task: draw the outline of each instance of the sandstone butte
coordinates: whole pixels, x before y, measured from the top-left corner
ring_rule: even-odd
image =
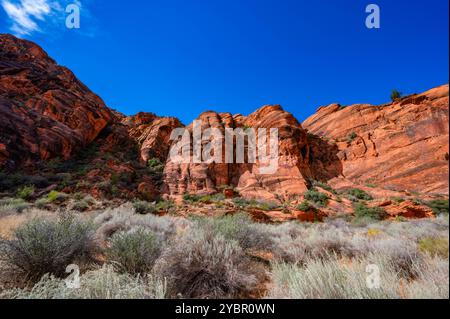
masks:
[[[0,35],[0,169],[9,172],[19,170],[34,171],[44,163],[56,158],[69,160],[94,143],[100,147],[101,152],[115,152],[113,156],[87,174],[87,179],[110,178],[117,172],[126,172],[133,176],[133,184],[122,192],[130,197],[143,193],[150,199],[160,196],[179,198],[185,193],[206,194],[217,193],[223,185],[235,188],[242,197],[279,202],[300,197],[311,187],[311,180],[321,180],[339,191],[357,187],[380,199],[406,194],[427,197],[437,195],[449,197],[449,85],[444,85],[420,94],[411,95],[385,105],[356,104],[344,107],[337,104],[322,107],[302,124],[279,105],[267,105],[247,116],[207,111],[199,116],[204,128],[213,127],[224,131],[226,127],[279,128],[279,170],[273,175],[262,175],[257,172],[258,164],[174,164],[168,157],[171,130],[184,126],[178,119],[158,116],[151,113],[141,113],[128,117],[106,106],[104,102],[77,79],[71,71],[57,64],[36,44],[7,35]],[[161,180],[156,183],[154,178],[139,175],[148,160],[157,157],[165,166]],[[323,211],[328,215],[334,211],[350,211],[351,203],[339,200],[331,193],[331,204]],[[405,203],[402,211],[426,215],[430,213],[412,203]],[[138,159],[142,167],[138,167],[125,160],[131,154]],[[389,207],[385,210],[393,215],[399,214],[385,202],[379,201],[379,205]],[[90,189],[96,195],[101,196],[101,190]],[[192,124],[186,127],[192,131]]]

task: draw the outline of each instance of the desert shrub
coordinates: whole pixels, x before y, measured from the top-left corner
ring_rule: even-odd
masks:
[[[19,299],[161,299],[165,298],[166,288],[164,280],[159,279],[154,276],[132,276],[128,274],[119,274],[110,266],[106,266],[97,270],[89,271],[80,276],[80,288],[76,289],[68,288],[64,280],[46,274],[31,290],[23,289],[19,289],[7,290],[0,294],[0,298]]]
[[[331,193],[336,194],[336,191],[330,186],[327,183],[319,181],[313,180],[312,182],[312,186],[315,187],[319,187]]]
[[[394,197],[390,199],[395,203],[400,204],[404,202],[405,200],[404,198],[400,197]]]
[[[281,207],[277,204],[273,202],[267,201],[260,201],[255,204],[257,205],[254,205],[254,208],[259,209],[265,211],[269,211],[274,210],[279,208]],[[282,209],[285,210],[285,208]]]
[[[436,215],[443,214],[449,214],[449,200],[447,199],[436,199],[438,200],[434,200],[424,203],[431,208]]]
[[[47,195],[46,199],[50,202],[62,201],[68,198],[68,195],[63,193],[58,192],[54,190]]]
[[[147,165],[149,170],[151,174],[160,176],[163,174],[164,168],[165,167],[163,163],[158,159],[160,158],[152,158],[148,160]]]
[[[306,212],[313,208],[312,207],[309,203],[308,201],[303,201],[302,203],[297,206],[297,209],[301,211]]]
[[[245,208],[249,206],[251,206],[254,201],[253,202],[249,200],[243,198],[237,197],[232,200],[235,205],[240,208]]]
[[[366,205],[362,203],[355,203],[354,206],[354,213],[356,218],[366,218],[374,220],[382,220],[386,215],[386,213],[382,208],[378,207],[369,207]]]
[[[393,90],[392,91],[390,97],[392,101],[393,102],[394,102],[402,97],[402,93],[395,89]]]
[[[243,213],[233,215],[229,215],[218,218],[202,218],[197,220],[199,229],[208,228],[217,233],[218,233],[228,240],[236,240],[243,249],[270,249],[272,244],[270,236],[261,224],[253,223],[249,216]]]
[[[218,194],[211,195],[211,201],[216,203],[219,202],[220,202],[226,199],[225,195],[222,193],[216,193]]]
[[[426,259],[416,270],[417,276],[416,280],[412,281],[406,288],[406,297],[412,299],[449,299],[449,264],[448,259],[444,260],[438,257]]]
[[[73,194],[73,199],[76,200],[81,200],[85,198],[86,194],[85,194],[81,192],[77,192]]]
[[[439,256],[443,258],[447,258],[448,260],[449,254],[449,242],[447,238],[446,238],[425,237],[420,240],[418,244],[420,251],[429,254],[433,256]]]
[[[186,202],[198,202],[198,201],[200,198],[200,196],[192,194],[187,193],[183,195],[183,200]]]
[[[125,272],[132,274],[141,274],[149,272],[153,267],[154,263],[161,253],[161,244],[152,233],[142,228],[138,228],[125,232],[121,232],[113,235],[109,242],[108,247],[105,252],[108,261],[112,263],[118,271]]]
[[[259,201],[252,199],[238,198],[234,198],[233,201],[234,205],[241,209],[252,208],[258,209],[266,211],[274,210],[275,209],[279,207],[276,203],[263,201]]]
[[[0,190],[8,190],[16,189],[21,186],[26,185],[30,185],[34,186],[38,188],[43,188],[48,186],[49,182],[46,178],[42,176],[38,176],[26,175],[19,173],[9,174],[0,172]]]
[[[50,204],[50,202],[46,197],[42,197],[44,198],[41,198],[35,201],[35,203],[34,203],[36,207],[41,209],[45,207],[46,205]]]
[[[19,188],[18,191],[17,189],[16,196],[19,198],[25,200],[29,199],[34,193],[35,192],[35,188],[33,185],[30,185]]]
[[[117,190],[117,186],[113,184],[110,180],[104,180],[106,181],[102,181],[96,184],[96,187],[103,192],[106,196],[110,196],[114,194]]]
[[[312,224],[308,226],[301,224],[292,223],[290,224],[277,226],[272,230],[272,234],[274,242],[273,252],[276,259],[286,262],[291,263],[303,264],[310,259],[322,259],[326,258],[331,254],[344,257],[351,257],[357,254],[355,249],[346,228],[341,229],[330,224]]]
[[[175,203],[171,200],[161,200],[157,202],[155,208],[156,206],[156,210],[161,212],[162,211],[166,211],[166,212],[171,210],[172,209],[176,207]]]
[[[304,194],[304,199],[314,203],[316,205],[320,207],[324,207],[328,204],[329,196],[325,194],[318,191],[314,188],[313,188],[309,190]]]
[[[321,227],[324,225],[318,225],[318,226],[310,228],[307,237],[299,240],[303,240],[307,254],[312,259],[324,259],[328,257],[326,256],[333,255],[347,257],[353,257],[355,254],[355,250],[349,236],[346,235],[345,232],[337,228],[327,226]]]
[[[225,197],[223,194],[203,195],[188,194],[184,194],[183,199],[185,202],[192,203],[198,202],[201,203],[214,203],[219,202],[225,199]]]
[[[307,261],[305,266],[282,263],[274,263],[272,266],[272,280],[273,284],[268,294],[268,298],[307,299],[393,299],[400,298],[397,285],[399,281],[395,273],[388,269],[381,269],[380,273],[381,277],[381,284],[379,289],[370,289],[367,284],[366,279],[368,274],[366,271],[367,262],[363,260],[355,260],[350,264],[344,264],[335,257],[331,256],[323,260],[317,260],[311,259]]]
[[[207,204],[212,202],[212,196],[210,195],[202,195],[204,196],[199,196],[197,200],[198,202]]]
[[[173,237],[176,233],[184,231],[185,229],[189,227],[190,222],[185,219],[166,216],[162,217],[158,217],[152,214],[144,215],[136,214],[132,205],[129,203],[114,209],[109,209],[95,218],[94,222],[98,227],[96,234],[96,237],[101,241],[106,241],[116,233],[122,231],[128,231],[134,228],[140,228],[142,227],[153,233],[158,239],[164,242]]]
[[[15,230],[13,238],[9,240],[2,239],[0,243],[0,258],[19,272],[34,280],[38,279],[45,274],[50,273],[59,276],[63,274],[66,266],[79,259],[84,259],[90,256],[92,249],[92,237],[93,233],[91,225],[87,223],[79,221],[71,215],[66,214],[60,216],[58,220],[42,218],[36,218],[21,226]]]
[[[76,200],[72,205],[72,209],[79,212],[83,212],[87,210],[90,206],[89,202],[85,199],[80,199],[82,200]]]
[[[353,142],[354,138],[355,140],[358,135],[354,132],[353,132],[351,133],[347,136],[347,142],[349,143]]]
[[[26,203],[23,199],[9,198],[5,198],[0,200],[0,216],[6,215],[10,214],[21,213],[26,209],[30,207],[30,204]]]
[[[360,189],[349,189],[351,190],[347,190],[346,193],[348,195],[349,199],[355,201],[354,199],[359,200],[372,200],[373,198],[373,197],[364,191]]]
[[[169,297],[194,298],[236,298],[246,294],[254,288],[257,282],[251,263],[239,246],[237,242],[227,240],[222,236],[211,231],[198,229],[183,236],[173,244],[173,246],[165,250],[155,267],[157,274],[167,279]]]
[[[154,203],[150,203],[146,201],[137,201],[133,203],[133,206],[137,214],[152,214],[156,212],[156,207]]]
[[[424,259],[418,250],[416,244],[400,238],[382,238],[366,242],[366,246],[360,246],[362,255],[367,256],[368,259],[375,264],[379,264],[381,263],[388,264],[391,268],[397,272],[399,276],[409,279],[417,277],[417,270],[422,264]]]
[[[448,219],[445,218],[445,216],[438,216],[437,218],[429,219],[408,220],[407,222],[399,223],[394,223],[386,221],[379,223],[378,227],[381,227],[383,231],[393,237],[397,237],[408,238],[412,242],[419,242],[423,238],[437,238],[441,237],[448,238]]]

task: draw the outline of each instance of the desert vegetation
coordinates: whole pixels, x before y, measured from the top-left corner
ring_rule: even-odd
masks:
[[[377,220],[381,212],[358,205],[355,219],[370,216],[370,223],[356,223],[346,218],[327,218],[323,222],[309,223],[295,221],[277,224],[256,223],[244,212],[214,217],[155,215],[153,210],[142,209],[143,204],[127,203],[115,208],[102,209],[86,214],[68,208],[60,212],[43,211],[35,207],[26,207],[20,213],[16,210],[2,218],[1,223],[8,218],[20,219],[16,224],[4,223],[2,227],[11,227],[8,232],[4,231],[0,245],[0,263],[1,269],[0,286],[2,298],[411,298],[449,298],[449,256],[448,213],[432,219],[410,220]],[[66,266],[76,264],[80,270],[80,289],[69,288],[66,283]],[[370,267],[375,267],[379,274],[379,284],[376,288],[366,285]],[[3,205],[23,205],[16,200]]]

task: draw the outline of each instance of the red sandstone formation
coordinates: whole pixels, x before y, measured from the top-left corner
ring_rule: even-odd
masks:
[[[260,166],[267,166],[258,162],[241,164],[233,163],[225,163],[225,154],[222,158],[223,163],[201,164],[184,164],[172,163],[169,158],[165,170],[166,193],[170,195],[182,195],[186,193],[208,194],[217,192],[220,186],[229,185],[236,186],[240,194],[247,198],[254,198],[272,201],[279,201],[287,198],[301,195],[307,188],[306,178],[311,176],[308,159],[309,147],[306,133],[296,119],[290,113],[286,112],[279,106],[265,106],[245,118],[241,115],[233,116],[228,113],[204,112],[198,119],[202,124],[202,129],[215,128],[220,130],[225,136],[225,128],[235,129],[241,127],[257,129],[262,128],[279,128],[279,167],[275,174],[264,174],[259,171]],[[192,133],[192,124],[186,128]]]
[[[163,163],[166,159],[169,151],[170,143],[170,137],[172,130],[183,126],[178,119],[171,117],[165,117],[161,118],[151,113],[143,113],[141,112],[134,116],[123,118],[121,122],[129,127],[129,135],[139,143],[141,160],[146,164],[150,158],[159,158]]]
[[[0,35],[0,166],[15,167],[22,163],[59,157],[66,159],[70,158],[75,152],[91,143],[106,126],[114,120],[114,116],[99,97],[93,93],[75,77],[71,71],[64,67],[59,66],[38,46],[26,40],[21,40],[9,35]]]
[[[168,158],[171,131],[183,125],[175,118],[162,118],[150,113],[142,113],[128,117],[110,109],[66,68],[59,66],[36,44],[7,35],[0,35],[0,169],[12,170],[23,167],[33,169],[40,162],[55,158],[69,159],[96,143],[100,151],[88,160],[89,168],[83,180],[87,190],[98,197],[105,196],[105,181],[120,180],[118,193],[125,198],[141,197],[152,201],[161,195],[179,199],[184,193],[211,194],[225,189],[226,198],[232,198],[236,189],[241,197],[284,203],[287,199],[300,204],[312,180],[320,180],[341,191],[358,187],[380,200],[395,197],[429,197],[435,194],[448,195],[449,125],[448,84],[420,94],[409,96],[389,104],[378,106],[364,104],[342,107],[336,104],[321,108],[302,124],[279,106],[265,106],[246,117],[227,113],[205,112],[199,116],[203,129],[215,128],[224,133],[226,128],[279,129],[278,170],[273,174],[261,174],[259,168],[265,165],[258,163],[176,164]],[[352,213],[352,202],[328,192],[330,198],[328,206],[313,212],[293,212],[289,215],[282,212],[254,212],[260,218],[309,220],[338,213]],[[391,202],[383,207],[390,216],[421,217],[430,216],[431,211],[423,206],[407,201],[399,205]],[[151,158],[158,158],[165,166],[163,179],[150,176],[145,166]],[[186,128],[192,132],[192,124]],[[319,187],[319,191],[328,193]]]
[[[449,139],[449,86],[445,85],[430,90],[421,94],[408,96],[391,104],[376,106],[366,104],[343,107],[336,104],[321,108],[301,125],[310,133],[320,137],[336,147],[336,154],[342,167],[342,173],[340,177],[355,183],[363,185],[369,183],[385,189],[425,193],[449,194],[449,188]],[[340,184],[339,180],[330,182]]]

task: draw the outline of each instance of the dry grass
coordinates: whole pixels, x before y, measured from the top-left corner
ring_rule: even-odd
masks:
[[[8,239],[13,235],[14,231],[24,223],[37,217],[45,217],[50,218],[54,217],[54,213],[37,209],[29,209],[20,214],[14,214],[5,216],[0,218],[0,237]]]
[[[149,298],[157,296],[176,298],[262,298],[448,298],[449,292],[448,253],[449,223],[448,216],[442,215],[434,219],[402,221],[382,221],[367,223],[353,224],[343,219],[327,220],[323,223],[304,223],[292,222],[275,225],[255,223],[243,215],[229,216],[222,218],[183,218],[170,216],[160,217],[151,214],[143,215],[138,214],[132,204],[128,203],[117,208],[104,210],[97,213],[75,215],[79,221],[92,222],[96,230],[94,243],[102,253],[98,256],[105,267],[99,270],[90,265],[87,273],[82,275],[86,284],[83,291],[76,293],[67,290],[60,280],[46,275],[34,288],[10,290],[10,284],[21,281],[0,269],[2,277],[9,276],[10,282],[6,288],[0,280],[0,291],[8,288],[4,297],[29,298]],[[57,213],[34,209],[26,209],[22,212],[0,217],[0,235],[11,240],[16,230],[35,217],[55,218]],[[378,265],[381,271],[381,288],[376,290],[366,288],[366,266],[370,264]],[[114,258],[107,258],[106,250],[118,238]],[[147,245],[141,239],[128,236],[140,232],[149,236]],[[158,249],[153,249],[156,242]]]

